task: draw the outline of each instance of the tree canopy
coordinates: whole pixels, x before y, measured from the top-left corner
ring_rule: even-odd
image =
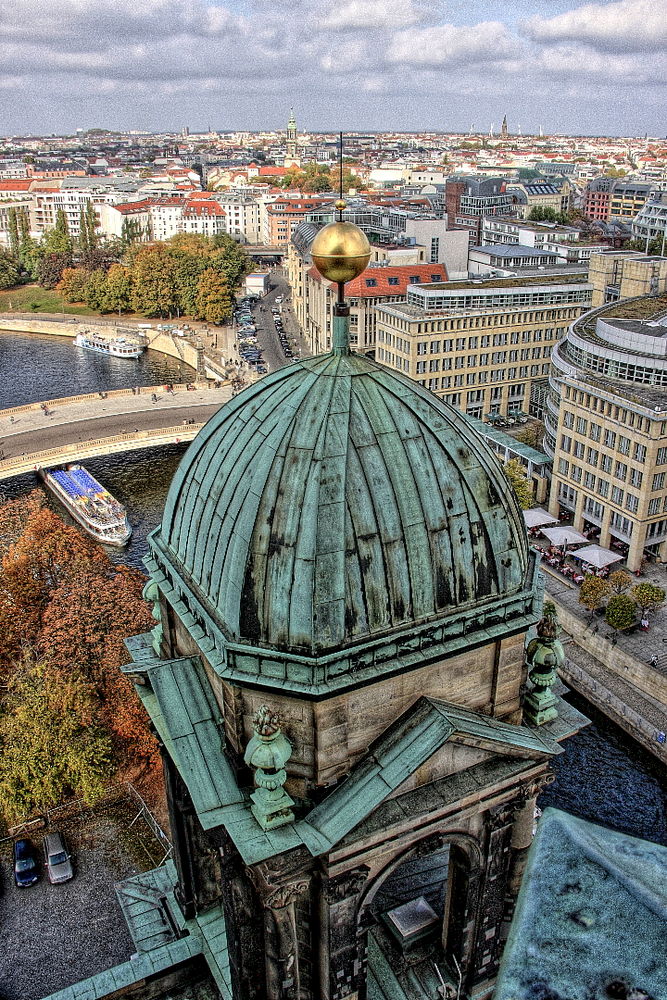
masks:
[[[119,667],[128,659],[122,639],[155,625],[149,607],[142,597],[144,577],[135,570],[113,564],[100,546],[45,507],[41,492],[0,505],[0,758],[0,808],[9,820],[50,805],[68,793],[93,799],[112,772],[126,766],[154,766],[158,758],[157,746],[140,703]]]
[[[522,509],[528,509],[532,506],[534,499],[532,482],[529,480],[523,465],[519,459],[510,459],[503,467],[506,478],[516,494],[519,504]]]
[[[126,245],[120,261],[112,256],[105,259],[105,247],[100,245],[88,251],[82,264],[75,268],[63,267],[57,288],[68,302],[82,301],[100,313],[133,311],[149,317],[189,316],[215,323],[223,322],[231,315],[232,306],[231,291],[250,269],[250,261],[242,247],[225,233],[212,238],[196,234],[180,234],[167,241],[150,243],[132,242]]]

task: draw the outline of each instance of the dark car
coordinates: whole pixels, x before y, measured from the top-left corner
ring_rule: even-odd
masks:
[[[38,881],[39,877],[39,866],[36,848],[29,839],[21,839],[14,842],[13,854],[14,864],[13,863],[15,883],[19,887],[26,887],[31,885]]]

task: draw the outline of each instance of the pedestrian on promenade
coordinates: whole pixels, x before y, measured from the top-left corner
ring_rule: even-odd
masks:
[[[653,654],[650,659],[650,664],[653,668],[657,667],[658,663],[658,658],[656,654]]]

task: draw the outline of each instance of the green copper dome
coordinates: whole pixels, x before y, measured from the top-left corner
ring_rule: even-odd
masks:
[[[162,580],[179,580],[178,595],[207,633],[206,620],[228,642],[316,656],[402,629],[530,593],[526,534],[521,514],[497,459],[459,413],[410,380],[358,355],[325,355],[278,370],[231,400],[209,421],[186,452],[170,489],[161,528],[152,536],[148,564]]]

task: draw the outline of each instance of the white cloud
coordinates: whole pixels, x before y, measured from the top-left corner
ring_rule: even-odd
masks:
[[[449,24],[430,27],[409,29],[395,33],[386,53],[387,62],[421,67],[442,68],[463,64],[470,65],[510,58],[518,53],[519,45],[501,22],[489,21],[470,26],[460,27]]]
[[[409,26],[422,22],[426,15],[426,10],[411,0],[404,0],[398,4],[395,0],[349,0],[341,5],[330,8],[321,23],[321,27],[326,30],[362,30],[395,29]]]
[[[523,22],[523,31],[533,40],[540,43],[567,41],[585,43],[598,50],[621,52],[656,51],[667,47],[667,0],[617,0],[617,2],[587,4],[552,18],[536,17]]]

